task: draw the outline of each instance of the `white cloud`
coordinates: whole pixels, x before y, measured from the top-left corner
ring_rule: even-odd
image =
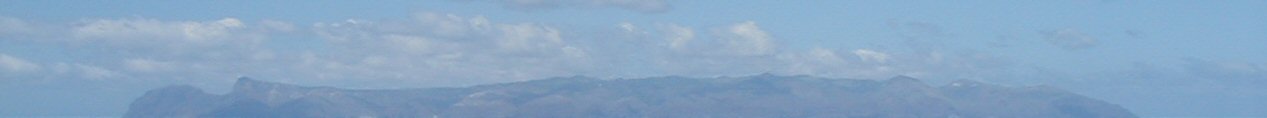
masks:
[[[5,54],[0,54],[0,69],[4,70],[8,72],[31,72],[39,70],[41,66],[35,63],[26,60],[21,58],[15,57]]]
[[[449,85],[465,85],[476,82],[503,82],[511,80],[523,80],[572,75],[589,67],[589,59],[593,54],[589,47],[575,46],[564,37],[564,32],[548,25],[527,22],[509,23],[494,22],[481,16],[468,17],[453,14],[433,13],[418,13],[409,20],[399,21],[384,21],[350,20],[334,23],[317,23],[313,25],[315,34],[325,39],[335,51],[314,51],[310,54],[305,54],[300,62],[295,68],[307,72],[319,72],[315,78],[364,78],[369,77],[411,79],[423,79],[429,82],[450,83]],[[463,80],[450,80],[437,78],[472,78]]]
[[[726,75],[748,74],[768,72],[786,74],[804,74],[821,76],[866,79],[883,79],[900,75],[923,77],[939,77],[960,79],[965,78],[979,78],[993,76],[991,71],[995,71],[1006,66],[1006,61],[990,55],[975,53],[944,54],[935,48],[924,48],[932,50],[919,50],[908,53],[887,52],[871,49],[853,49],[841,51],[823,48],[815,48],[807,50],[779,50],[772,36],[763,30],[754,22],[744,22],[724,27],[716,28],[711,36],[696,40],[674,40],[675,30],[690,31],[688,26],[665,25],[650,34],[638,34],[632,38],[645,38],[649,37],[664,38],[653,43],[631,43],[627,45],[670,45],[668,46],[636,46],[624,47],[606,46],[598,48],[615,48],[613,49],[602,49],[595,58],[623,58],[633,57],[648,61],[644,62],[615,59],[608,59],[603,62],[635,63],[616,66],[635,67],[651,75],[713,76]],[[617,27],[614,31],[629,32],[623,28]],[[631,68],[622,68],[614,71],[630,71]],[[601,55],[604,53],[613,53],[616,55]],[[644,48],[666,48],[664,49],[642,49]],[[604,50],[616,50],[608,52],[600,52]],[[647,65],[654,65],[654,67],[641,67]],[[673,51],[666,53],[657,51]]]
[[[673,53],[706,56],[766,56],[776,54],[778,46],[772,36],[763,30],[754,22],[750,21],[746,21],[722,27],[711,27],[705,29],[713,29],[710,35],[704,36],[698,36],[694,28],[686,26],[670,23],[658,23],[655,28],[650,30],[644,29],[638,29],[638,26],[630,23],[618,23],[617,28],[626,36],[617,38],[626,38],[632,40],[618,40],[624,42],[601,42],[604,43],[624,43],[626,44],[615,46],[606,46],[604,47],[642,48],[636,50],[652,51],[673,51]],[[655,48],[650,50],[645,50],[648,48]]]
[[[810,50],[808,54],[812,60],[825,63],[845,63],[845,60],[838,56],[836,52],[832,50],[821,48],[815,48],[811,50]]]
[[[143,47],[149,47],[171,49],[216,48],[250,46],[262,42],[268,31],[279,30],[269,27],[251,27],[240,20],[233,18],[224,18],[219,20],[198,22],[194,21],[160,21],[155,19],[135,18],[128,19],[105,19],[89,20],[71,27],[69,35],[81,42],[90,43],[98,43],[104,46]],[[223,46],[225,45],[239,45],[237,46]],[[279,25],[275,22],[271,25]]]
[[[853,51],[853,55],[854,54],[860,58],[861,60],[871,62],[885,63],[889,60],[890,56],[888,54],[867,49],[858,49]]]
[[[621,28],[622,30],[628,33],[633,33],[637,31],[637,27],[632,24],[632,23],[627,22],[617,23],[617,27]]]
[[[1007,68],[1008,61],[987,54],[973,53],[942,54],[936,51],[930,52],[901,53],[876,51],[871,49],[855,49],[841,52],[836,50],[821,48],[815,48],[804,51],[783,51],[776,54],[777,60],[763,60],[767,61],[778,61],[778,64],[768,65],[750,65],[755,62],[740,63],[756,67],[772,66],[777,68],[771,72],[787,74],[803,74],[830,77],[837,77],[861,79],[885,79],[895,76],[903,75],[926,79],[976,79],[994,77],[1000,77],[999,73]]]
[[[343,22],[329,23],[314,23],[312,27],[313,27],[314,33],[319,37],[329,41],[337,43],[346,42],[354,42],[366,38],[375,37],[371,34],[374,28],[368,28],[374,26],[373,24],[350,19]]]
[[[772,66],[780,66],[777,70],[773,71],[777,73],[792,74],[799,74],[832,77],[839,77],[861,79],[883,79],[899,75],[905,75],[911,73],[918,73],[918,71],[906,68],[921,68],[919,67],[908,67],[902,63],[884,63],[876,62],[872,57],[880,56],[889,60],[888,54],[885,54],[865,49],[860,49],[852,51],[856,56],[860,53],[868,56],[859,56],[861,59],[855,59],[845,58],[841,53],[834,50],[822,48],[816,48],[801,52],[785,52],[778,54],[777,58],[780,63]],[[842,54],[847,54],[850,52],[846,52]]]
[[[172,24],[164,23],[154,19],[120,19],[116,20],[104,19],[91,21],[81,26],[75,27],[73,32],[75,37],[87,39],[109,39],[128,40],[141,39],[164,38],[176,38],[181,36],[183,29],[179,24]]]
[[[233,18],[227,18],[219,20],[212,22],[201,23],[189,22],[181,23],[181,28],[183,32],[185,38],[192,40],[200,40],[219,39],[224,37],[230,33],[228,32],[232,29],[240,28],[244,26],[240,20]]]
[[[502,34],[498,36],[498,46],[503,49],[514,51],[533,50],[537,50],[549,48],[558,48],[563,43],[563,39],[560,36],[560,32],[552,27],[540,26],[532,24],[522,23],[524,24],[502,25],[498,27],[501,31]]]
[[[726,46],[725,51],[740,55],[766,55],[774,53],[776,47],[771,36],[764,31],[753,21],[748,21],[732,25],[726,29],[721,35],[722,42]]]
[[[685,49],[685,47],[691,40],[695,38],[695,33],[691,28],[678,25],[674,24],[670,24],[665,26],[664,30],[665,34],[665,38],[667,41],[671,49],[678,50],[680,51]]]
[[[487,19],[481,16],[477,16],[470,18],[466,18],[453,14],[445,14],[429,12],[414,14],[414,18],[421,28],[429,30],[434,34],[438,36],[451,37],[459,37],[470,36],[473,34],[477,34],[481,31],[486,31],[490,29],[491,25]]]
[[[427,12],[415,14],[412,21],[396,22],[372,22],[357,20],[348,20],[342,23],[318,23],[314,26],[321,37],[343,44],[366,46],[361,48],[372,48],[376,45],[408,45],[414,50],[421,50],[425,47],[432,47],[431,50],[465,50],[463,49],[451,49],[437,48],[437,46],[448,48],[486,47],[490,46],[507,53],[538,53],[544,51],[557,51],[566,46],[561,32],[557,28],[535,23],[493,23],[481,16],[465,17],[452,14],[432,13]],[[394,42],[390,44],[372,44],[381,40]],[[488,49],[474,49],[465,51],[484,51]]]
[[[278,59],[279,55],[271,54],[267,48],[260,45],[274,31],[286,30],[286,22],[270,21],[273,26],[254,27],[247,23],[235,18],[225,18],[201,21],[183,20],[161,20],[137,17],[110,19],[87,19],[73,22],[61,23],[22,24],[26,27],[40,28],[31,34],[39,34],[20,37],[28,40],[13,40],[14,45],[31,44],[40,44],[29,48],[33,50],[46,49],[58,49],[54,55],[36,55],[40,58],[62,58],[67,57],[76,58],[91,57],[92,59],[71,59],[67,62],[51,62],[47,65],[33,65],[29,61],[5,55],[0,61],[0,71],[16,70],[40,72],[21,76],[25,78],[79,78],[95,80],[127,78],[132,79],[214,78],[219,76],[203,76],[218,74],[234,74],[247,71],[259,71],[250,69],[236,69],[235,67],[266,65],[282,65],[269,63],[261,64],[261,61],[287,61]],[[181,65],[192,65],[185,68]]]
[[[241,21],[234,18],[226,18],[214,21],[202,22],[192,22],[188,21],[176,22],[165,22],[152,19],[135,18],[133,19],[102,19],[90,21],[81,26],[73,28],[75,37],[89,39],[103,39],[126,40],[151,39],[169,39],[202,40],[212,40],[224,38],[234,30],[243,28],[246,25]]]

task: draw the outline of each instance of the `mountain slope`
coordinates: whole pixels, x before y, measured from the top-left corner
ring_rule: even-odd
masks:
[[[247,78],[240,78],[233,91],[225,95],[210,95],[190,86],[175,86],[151,90],[133,103],[125,117],[737,117],[1080,117],[1107,117],[1118,118],[1135,116],[1119,106],[1050,87],[1007,87],[966,80],[957,81],[945,86],[932,87],[914,78],[902,76],[883,81],[821,78],[802,76],[775,76],[769,74],[743,77],[700,78],[664,77],[655,78],[603,80],[584,77],[561,78],[457,88],[404,89],[398,90],[351,90],[326,87],[307,87],[259,81]]]

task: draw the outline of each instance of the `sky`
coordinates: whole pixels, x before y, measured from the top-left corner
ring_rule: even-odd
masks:
[[[884,79],[901,75],[919,78],[936,85],[960,78],[1013,86],[1050,85],[1120,105],[1143,117],[1267,117],[1267,54],[1267,0],[1184,1],[1180,0],[1065,0],[1036,1],[994,0],[947,1],[937,0],[782,1],[764,0],[422,0],[344,1],[320,0],[292,1],[249,1],[243,0],[197,1],[84,0],[80,1],[5,1],[0,1],[0,96],[0,117],[31,116],[121,116],[130,102],[148,90],[170,85],[192,85],[213,93],[226,93],[238,76],[303,85],[364,89],[451,87],[523,81],[576,75],[615,79],[669,76],[708,77],[754,75],[764,73],[858,79]]]

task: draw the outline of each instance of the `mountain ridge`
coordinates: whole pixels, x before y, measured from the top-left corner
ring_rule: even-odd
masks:
[[[1135,117],[1133,114],[1117,105],[1089,98],[1052,87],[1008,87],[968,80],[955,81],[943,86],[930,86],[915,78],[903,76],[881,81],[867,80],[820,78],[809,76],[782,76],[764,74],[752,76],[711,78],[659,77],[635,79],[601,79],[579,76],[454,88],[399,89],[377,90],[355,90],[330,87],[313,87],[261,81],[245,77],[238,78],[231,92],[223,95],[208,94],[197,88],[185,85],[171,86],[152,90],[132,103],[125,117],[430,117],[434,116],[443,117]]]

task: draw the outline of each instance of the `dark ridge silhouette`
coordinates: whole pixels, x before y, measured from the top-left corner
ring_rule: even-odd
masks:
[[[149,118],[154,117],[693,117],[937,117],[1029,117],[1124,118],[1136,116],[1120,106],[1089,98],[1055,88],[1043,86],[1029,87],[1008,87],[967,80],[954,81],[948,85],[937,87],[930,86],[912,77],[900,76],[884,81],[822,78],[807,76],[782,76],[764,74],[755,76],[710,78],[662,77],[636,79],[619,79],[603,80],[580,76],[457,88],[400,89],[392,90],[352,90],[327,87],[308,87],[260,81],[244,77],[239,79],[231,93],[223,95],[213,95],[189,86],[173,86],[152,90],[132,103],[125,117]]]

